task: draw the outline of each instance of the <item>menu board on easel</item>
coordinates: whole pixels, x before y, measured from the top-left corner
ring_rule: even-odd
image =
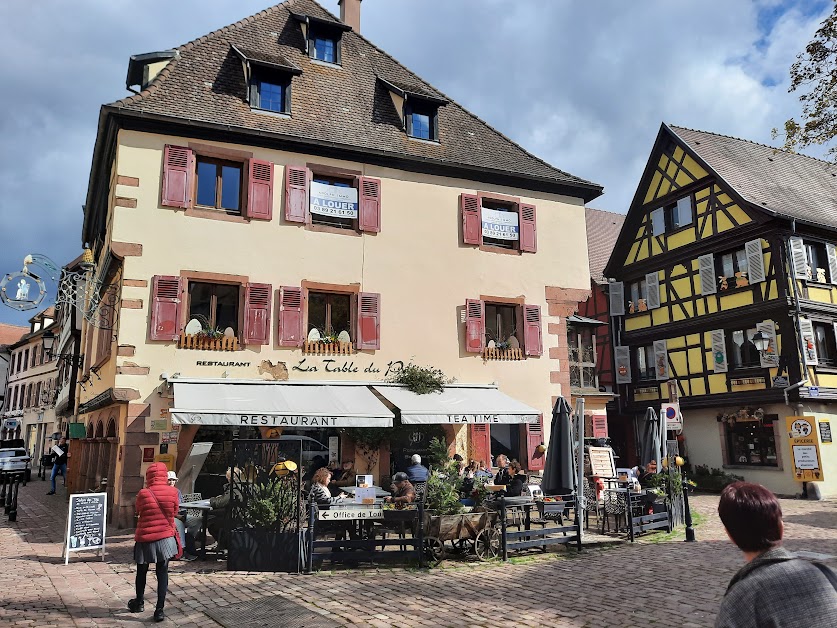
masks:
[[[591,468],[591,474],[594,476],[611,478],[616,476],[615,462],[612,449],[608,447],[589,447],[589,456]]]
[[[107,493],[89,493],[85,494],[71,494],[70,498],[64,551],[65,565],[68,564],[70,552],[87,551],[97,551],[104,562],[107,510]]]

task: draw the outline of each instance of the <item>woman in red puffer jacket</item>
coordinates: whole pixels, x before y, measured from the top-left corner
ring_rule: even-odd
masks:
[[[157,591],[157,602],[153,620],[160,622],[164,620],[164,606],[168,580],[168,560],[178,554],[178,549],[174,519],[179,507],[177,488],[168,485],[167,480],[168,469],[164,463],[152,463],[146,472],[146,488],[139,490],[136,501],[136,512],[139,518],[135,534],[134,558],[137,563],[136,586],[136,597],[128,603],[129,610],[135,613],[144,611],[144,593],[149,564],[156,563]]]

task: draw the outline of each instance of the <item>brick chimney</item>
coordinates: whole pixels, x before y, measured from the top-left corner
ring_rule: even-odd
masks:
[[[343,23],[351,27],[355,32],[360,33],[360,28],[361,0],[338,0],[340,8],[340,18]]]

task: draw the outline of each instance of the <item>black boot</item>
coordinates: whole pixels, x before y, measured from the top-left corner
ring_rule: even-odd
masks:
[[[136,599],[131,599],[128,603],[128,608],[130,612],[134,613],[138,613],[144,611],[144,601]]]
[[[153,618],[155,622],[161,622],[165,620],[164,610],[161,608],[157,608],[154,613]]]

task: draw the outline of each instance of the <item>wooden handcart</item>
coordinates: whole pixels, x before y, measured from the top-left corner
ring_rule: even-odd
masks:
[[[492,510],[482,509],[474,512],[452,515],[435,515],[426,512],[424,525],[425,533],[424,545],[428,560],[437,563],[444,559],[447,551],[446,546],[447,542],[461,551],[473,552],[479,559],[484,561],[499,556],[501,549],[501,534],[498,528],[498,513]]]

